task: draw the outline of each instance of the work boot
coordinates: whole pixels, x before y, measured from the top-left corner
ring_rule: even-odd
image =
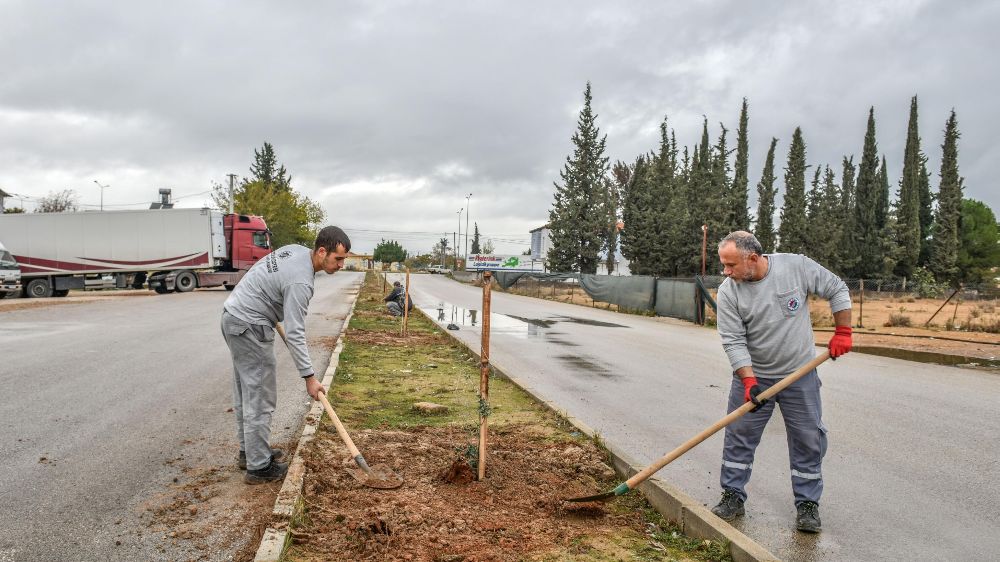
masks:
[[[241,450],[238,455],[237,460],[238,467],[242,470],[246,470],[247,462],[246,455],[245,451]],[[283,450],[271,448],[271,461],[280,461],[284,456]]]
[[[821,522],[818,510],[818,504],[810,501],[805,501],[797,504],[797,513],[796,526],[798,531],[812,533],[818,533],[821,529]]]
[[[724,489],[722,497],[719,503],[711,511],[725,521],[731,521],[737,517],[744,515],[745,511],[744,505],[744,501],[735,490],[728,489]]]
[[[288,464],[275,461],[271,461],[267,467],[259,470],[247,470],[244,476],[244,482],[248,484],[258,484],[283,480],[288,470]]]

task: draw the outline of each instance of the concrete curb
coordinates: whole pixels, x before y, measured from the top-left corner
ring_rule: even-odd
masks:
[[[254,558],[254,562],[280,562],[289,541],[288,526],[298,511],[301,498],[305,473],[304,461],[301,455],[305,445],[310,442],[318,429],[324,410],[322,403],[315,400],[305,416],[302,432],[281,488],[277,496],[272,512],[272,525],[266,529]],[[360,291],[360,287],[350,305],[350,310],[345,318],[341,331],[321,383],[329,390],[333,381],[343,347],[344,336],[349,326]]]
[[[728,541],[731,554],[735,562],[770,562],[781,560],[746,535],[715,515],[707,508],[679,489],[653,476],[637,487],[653,508],[666,519],[679,526],[684,534],[693,538],[721,541]],[[491,360],[491,368],[495,374],[508,380],[526,392],[535,400],[574,426],[577,430],[591,438],[599,437],[595,431],[582,421],[559,408],[557,404],[542,397],[539,392],[517,377],[510,374]],[[635,474],[645,467],[613,444],[602,442],[611,455],[613,467],[618,475],[624,480]],[[481,359],[480,354],[450,331],[442,328],[452,339],[470,351],[477,361]],[[419,308],[415,308],[436,325],[441,326]]]

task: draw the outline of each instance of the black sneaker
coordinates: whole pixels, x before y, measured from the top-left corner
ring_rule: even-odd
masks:
[[[246,470],[247,462],[246,455],[245,451],[240,450],[237,459],[238,468],[242,470]],[[282,450],[271,448],[271,461],[279,461],[284,458],[284,454]]]
[[[736,491],[728,489],[724,489],[722,497],[719,503],[711,511],[720,518],[726,521],[731,521],[737,517],[744,515],[745,511],[744,505],[744,501]]]
[[[798,531],[812,533],[820,532],[821,528],[821,522],[818,510],[818,504],[810,501],[805,501],[797,504],[797,512],[796,527]]]
[[[288,464],[275,461],[272,461],[266,468],[258,470],[248,470],[244,476],[244,482],[248,484],[258,484],[283,480],[288,470]]]

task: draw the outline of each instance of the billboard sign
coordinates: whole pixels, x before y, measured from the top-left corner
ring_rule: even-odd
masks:
[[[492,255],[475,255],[469,256],[466,266],[466,270],[471,271],[535,271],[540,272],[544,271],[544,262],[541,260],[533,260],[531,256],[519,255]]]

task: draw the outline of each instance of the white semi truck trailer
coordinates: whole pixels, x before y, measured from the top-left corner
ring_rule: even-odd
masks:
[[[0,237],[20,267],[24,295],[30,297],[64,296],[72,289],[84,289],[93,280],[113,276],[117,288],[141,288],[145,282],[158,293],[187,292],[199,287],[224,287],[231,291],[248,268],[271,251],[270,234],[262,217],[223,213],[207,209],[155,209],[151,210],[12,214],[0,215]]]

